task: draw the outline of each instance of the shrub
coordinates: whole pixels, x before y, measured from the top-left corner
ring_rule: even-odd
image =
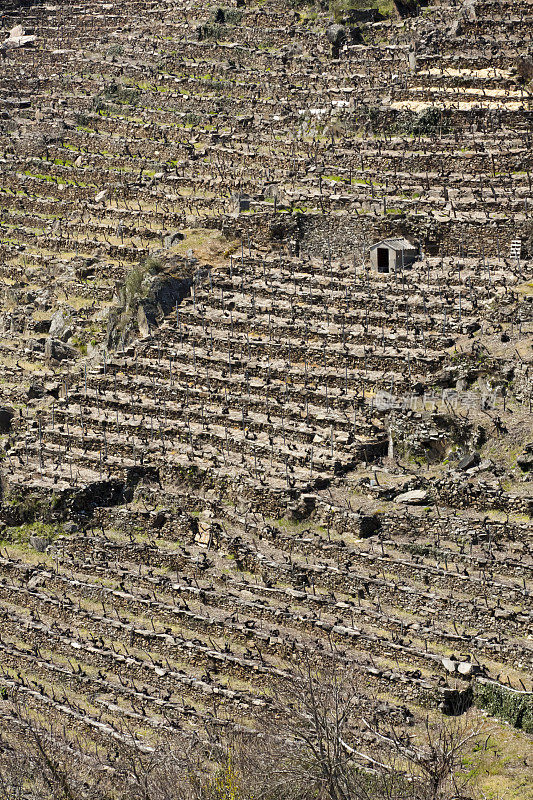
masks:
[[[243,13],[238,10],[230,8],[220,8],[211,16],[211,21],[215,23],[222,22],[231,25],[238,25],[242,20]]]
[[[115,105],[136,105],[140,97],[140,90],[132,88],[126,88],[113,81],[93,98],[92,104],[92,108],[95,112],[109,110],[108,102]]]
[[[422,111],[415,115],[402,116],[398,124],[398,132],[408,135],[435,135],[441,131],[444,132],[448,130],[449,126],[447,119],[443,116],[443,112],[434,106],[430,106]]]
[[[487,711],[490,715],[498,717],[509,722],[515,727],[527,733],[533,733],[533,695],[520,692],[510,691],[501,686],[494,684],[478,683],[474,687],[474,701],[477,706]]]
[[[200,39],[218,39],[222,38],[226,30],[225,26],[223,24],[215,23],[207,23],[200,27]]]
[[[92,110],[97,113],[109,110],[108,104],[103,100],[101,96],[96,96],[92,102]]]
[[[104,88],[103,96],[112,102],[124,104],[135,104],[138,102],[140,95],[140,90],[131,88],[125,88],[113,81],[105,90]]]
[[[83,127],[87,127],[89,126],[91,121],[89,117],[86,113],[82,112],[80,112],[75,115],[76,124],[81,126]]]
[[[130,307],[140,300],[147,296],[148,288],[144,280],[150,275],[156,274],[161,269],[161,262],[154,258],[148,257],[144,262],[131,268],[127,273],[125,279],[125,301],[126,307]]]
[[[375,9],[384,17],[392,16],[395,11],[394,3],[384,0],[330,0],[329,5],[329,9],[333,16],[336,22],[342,22],[346,14],[349,14],[350,11],[365,11]]]
[[[124,51],[124,49],[122,45],[117,44],[109,47],[107,51],[107,56],[110,57],[122,55]]]
[[[240,778],[233,766],[232,761],[231,750],[227,757],[226,764],[221,767],[212,779],[208,780],[203,788],[204,793],[209,800],[245,800],[246,796],[243,791]]]
[[[187,113],[183,120],[184,124],[194,126],[192,127],[199,125],[203,119],[198,114],[192,113]]]

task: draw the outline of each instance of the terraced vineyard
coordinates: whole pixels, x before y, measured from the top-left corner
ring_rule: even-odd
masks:
[[[196,0],[46,3],[5,1],[2,13],[0,251],[0,426],[2,479],[0,573],[0,708],[4,749],[28,743],[28,718],[50,730],[49,738],[78,763],[112,776],[120,759],[260,732],[280,720],[277,697],[307,657],[338,674],[355,675],[358,713],[349,733],[354,763],[364,769],[384,756],[379,722],[416,741],[427,724],[457,717],[490,724],[483,746],[462,763],[487,797],[530,798],[533,724],[532,495],[533,225],[531,213],[532,5],[524,0],[436,4],[243,0],[225,7]],[[380,249],[399,256],[382,270]]]

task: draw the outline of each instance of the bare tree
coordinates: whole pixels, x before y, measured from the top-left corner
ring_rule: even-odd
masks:
[[[43,727],[24,705],[15,700],[7,707],[4,715],[10,722],[0,734],[0,800],[64,800],[109,800],[111,794],[107,791],[106,782],[101,779],[110,769],[94,758],[89,766],[88,759],[69,745],[64,736],[63,730]]]
[[[371,702],[358,685],[356,675],[330,653],[319,661],[304,653],[293,677],[275,685],[271,705],[257,717],[254,730],[235,732],[235,726],[205,728],[201,736],[185,735],[154,747],[141,747],[130,735],[131,746],[121,747],[114,757],[88,765],[87,756],[76,752],[58,731],[43,730],[27,711],[16,711],[17,734],[6,737],[0,733],[0,800],[163,800],[358,800],[464,800],[471,797],[461,765],[462,757],[480,734],[457,717],[431,725],[429,719],[417,734],[392,727],[390,715],[380,725],[378,715],[363,717]],[[371,733],[374,748],[368,753],[359,748],[361,729]]]
[[[432,727],[427,717],[425,721],[423,740],[420,744],[403,741],[393,729],[389,735],[384,735],[364,721],[367,726],[389,748],[392,758],[404,765],[404,771],[414,789],[414,796],[420,800],[456,800],[470,796],[467,776],[461,769],[463,757],[473,742],[479,739],[482,733],[481,729],[472,727],[462,718],[453,717],[444,719]]]
[[[232,747],[236,763],[243,774],[243,783],[256,800],[357,800],[455,800],[468,797],[465,777],[460,770],[462,756],[480,733],[457,719],[448,719],[433,727],[426,721],[420,744],[406,731],[389,730],[381,734],[375,719],[371,723],[362,719],[361,709],[365,704],[355,673],[344,666],[317,666],[305,655],[293,679],[276,688],[271,721],[263,724],[260,736],[248,737]],[[362,721],[378,744],[370,754],[357,748],[357,729]]]
[[[10,745],[0,735],[0,800],[22,800],[25,780],[25,776],[27,773],[27,765],[22,754]]]
[[[276,686],[270,720],[262,723],[261,735],[241,742],[235,749],[239,764],[246,776],[245,782],[254,798],[283,798],[287,800],[298,800],[302,798],[318,798],[325,800],[353,800],[360,797],[368,776],[358,767],[358,761],[367,763],[371,768],[387,768],[356,750],[352,744],[360,697],[357,682],[345,672],[325,665],[317,666],[309,656],[305,654],[292,679]]]

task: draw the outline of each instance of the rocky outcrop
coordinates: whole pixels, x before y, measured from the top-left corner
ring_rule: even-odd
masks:
[[[193,282],[192,271],[186,260],[180,260],[175,257],[166,262],[165,267],[154,260],[154,266],[141,266],[127,276],[125,284],[119,291],[117,303],[109,311],[107,330],[107,349],[113,350],[130,342],[136,338],[148,336],[185,296],[189,294]]]

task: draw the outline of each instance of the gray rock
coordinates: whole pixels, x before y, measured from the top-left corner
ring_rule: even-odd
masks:
[[[32,46],[36,39],[36,35],[26,35],[25,31],[21,25],[17,25],[9,32],[9,37],[0,44],[0,51],[25,47]]]
[[[476,22],[477,16],[475,5],[475,0],[466,0],[463,9],[463,13],[466,19],[470,22]]]
[[[394,498],[394,502],[400,503],[415,504],[425,504],[430,502],[429,496],[427,490],[412,490],[398,495]]]
[[[479,672],[479,668],[476,669],[476,665],[469,662],[460,662],[457,666],[457,672],[466,677],[470,677],[477,672]]]
[[[355,26],[349,26],[333,23],[326,30],[326,35],[333,47],[337,49],[346,43],[356,44],[364,41],[359,27]]]
[[[527,83],[533,80],[533,56],[529,55],[530,56],[522,56],[517,60],[516,65],[516,70],[518,74],[521,83]]]
[[[36,381],[32,381],[29,386],[27,391],[27,395],[28,399],[39,399],[43,397],[45,393],[45,390],[43,384]]]
[[[306,519],[312,514],[316,506],[316,495],[310,494],[302,494],[299,501],[292,504],[287,509],[292,519],[299,521]]]
[[[180,232],[175,232],[167,235],[164,239],[164,245],[166,249],[169,249],[185,239],[185,235]]]
[[[459,19],[455,19],[451,24],[448,32],[450,37],[453,38],[463,35],[464,27]]]
[[[45,319],[41,320],[35,320],[33,323],[33,330],[37,333],[48,333],[50,328],[50,321]]]
[[[525,455],[521,456],[517,459],[517,463],[521,470],[525,472],[529,472],[533,470],[533,454],[528,454],[530,455]]]
[[[42,537],[38,536],[29,536],[29,542],[32,547],[39,552],[44,553],[48,545],[48,540]]]
[[[65,534],[73,534],[79,531],[79,527],[73,522],[66,522],[63,527]]]
[[[56,399],[58,399],[61,386],[59,382],[52,381],[45,383],[44,387],[46,394],[47,394]]]
[[[139,305],[137,312],[137,325],[140,335],[144,337],[149,335],[151,330],[149,321],[147,315],[146,311],[143,305]]]
[[[148,336],[151,331],[156,328],[165,315],[174,310],[177,302],[181,301],[189,292],[193,280],[187,277],[177,278],[171,275],[158,274],[146,277],[143,283],[143,297],[134,298],[127,310],[124,304],[124,298],[118,297],[118,304],[109,309],[106,345],[108,349],[114,349],[123,343],[127,345],[132,338]]]
[[[65,308],[60,308],[53,316],[50,323],[49,332],[50,336],[61,341],[67,341],[69,337],[73,335],[73,321],[71,315],[70,310]]]
[[[419,5],[417,0],[393,0],[396,9],[400,18],[404,19],[404,18],[417,16],[419,9]]]
[[[164,526],[167,521],[167,516],[164,511],[159,511],[154,514],[151,521],[152,527],[156,529],[160,529]]]
[[[348,33],[345,27],[339,24],[334,23],[328,26],[326,33],[328,40],[334,47],[339,47],[346,41],[348,37]]]
[[[461,459],[457,465],[457,469],[465,471],[474,467],[478,465],[480,461],[480,457],[478,453],[474,452],[466,455]]]
[[[528,472],[533,470],[533,443],[526,446],[524,451],[517,459],[517,464],[523,472]]]
[[[442,660],[442,664],[446,670],[447,671],[451,673],[455,673],[457,670],[458,662],[453,659],[445,658]]]
[[[470,323],[465,325],[464,328],[465,333],[471,335],[473,334],[481,328],[480,324],[476,321]],[[455,34],[451,33],[452,37]],[[453,24],[458,24],[457,22]]]
[[[47,360],[54,359],[58,361],[68,360],[72,360],[77,358],[79,354],[75,348],[56,339],[50,338],[46,340],[45,351],[45,357]]]
[[[35,299],[35,305],[43,309],[47,309],[50,308],[50,293],[47,289],[42,289],[36,294]]]

